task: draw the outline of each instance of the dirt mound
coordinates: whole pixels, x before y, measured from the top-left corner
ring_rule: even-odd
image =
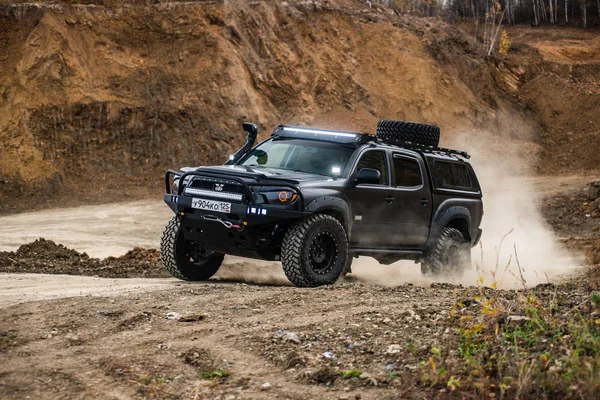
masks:
[[[158,250],[136,248],[121,257],[112,257],[102,260],[91,258],[85,253],[81,253],[54,242],[41,238],[31,243],[23,245],[15,252],[0,252],[0,272],[13,273],[38,273],[94,276],[111,278],[160,277],[171,277],[164,269],[160,261],[160,256]]]
[[[157,264],[161,263],[160,251],[156,249],[148,249],[137,247],[129,251],[125,255],[118,257],[108,257],[105,261],[112,263],[132,263]]]
[[[79,261],[82,259],[90,259],[86,253],[80,253],[74,250],[67,248],[61,244],[56,244],[55,242],[40,238],[31,243],[20,246],[15,255],[20,258],[37,258],[51,260],[75,260]]]

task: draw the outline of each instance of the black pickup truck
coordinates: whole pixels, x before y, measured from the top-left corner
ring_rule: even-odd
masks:
[[[243,123],[248,136],[246,144],[223,165],[167,171],[165,178],[166,192],[163,198],[175,214],[166,227],[161,242],[161,256],[166,269],[177,278],[188,280],[206,280],[216,273],[226,255],[281,261],[286,276],[295,286],[310,287],[333,283],[351,270],[352,258],[369,255],[385,265],[407,258],[421,263],[421,272],[426,275],[459,275],[470,266],[471,247],[477,244],[483,231],[479,228],[483,215],[482,192],[467,153],[439,147],[439,127],[400,121],[379,121],[376,135],[279,125],[270,137],[254,147],[258,131],[256,124]]]

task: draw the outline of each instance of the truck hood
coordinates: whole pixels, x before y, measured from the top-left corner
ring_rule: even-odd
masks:
[[[197,168],[197,171],[202,172],[208,172],[225,175],[239,177],[244,179],[261,180],[280,180],[296,184],[303,182],[332,179],[330,177],[298,171],[285,170],[281,169],[262,167],[255,167],[235,165],[229,165],[225,166],[219,166],[201,167]]]

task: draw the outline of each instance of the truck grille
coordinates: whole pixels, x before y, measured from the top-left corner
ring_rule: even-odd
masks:
[[[184,191],[184,194],[189,195],[193,195],[233,201],[242,202],[246,196],[243,187],[240,183],[223,179],[219,179],[204,177],[196,177],[187,186]]]

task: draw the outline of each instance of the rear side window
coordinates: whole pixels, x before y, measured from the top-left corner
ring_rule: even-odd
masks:
[[[470,188],[472,187],[471,181],[467,170],[465,166],[460,164],[453,164],[455,184],[457,187]]]
[[[387,156],[385,151],[377,150],[371,150],[365,152],[361,157],[357,165],[356,170],[357,172],[364,168],[368,168],[377,170],[381,173],[381,177],[378,183],[380,185],[387,185],[389,181],[388,178],[388,171]]]
[[[433,164],[432,173],[435,186],[439,188],[455,189],[459,190],[478,191],[479,189],[477,184],[472,181],[470,173],[465,164],[464,164],[435,160]]]
[[[420,186],[422,182],[421,170],[418,161],[414,159],[400,156],[401,155],[394,154],[394,158],[395,184],[396,187],[411,187]]]

